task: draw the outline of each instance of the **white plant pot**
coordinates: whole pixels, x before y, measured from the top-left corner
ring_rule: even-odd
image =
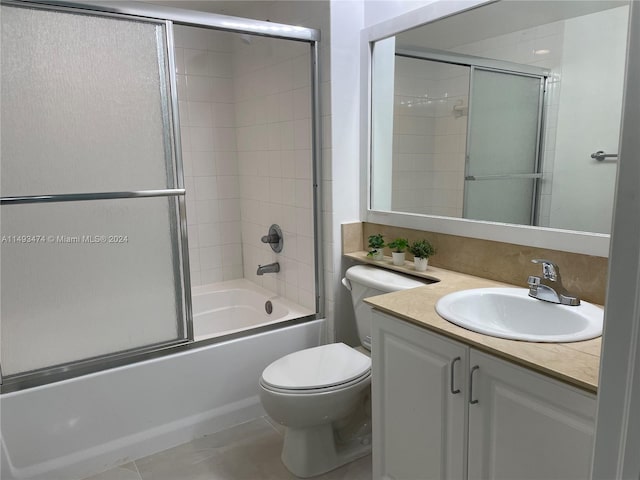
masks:
[[[405,252],[392,252],[392,255],[393,265],[400,266],[404,265],[405,259]]]
[[[372,254],[371,258],[376,261],[382,261],[384,258],[384,254],[382,249],[378,249],[380,250],[372,250],[373,254]]]
[[[422,258],[414,257],[414,266],[416,271],[426,271],[428,266],[428,258]]]

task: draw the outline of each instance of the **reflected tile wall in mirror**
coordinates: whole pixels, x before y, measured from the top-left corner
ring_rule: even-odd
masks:
[[[625,64],[628,3],[619,1],[599,2],[575,1],[567,8],[561,8],[560,2],[505,2],[492,4],[409,30],[395,37],[396,50],[425,48],[549,69],[544,102],[544,117],[539,172],[543,174],[537,185],[535,225],[588,232],[609,233],[615,185],[616,161],[598,162],[589,156],[597,150],[617,153],[622,99],[622,78]],[[395,100],[393,124],[393,151],[391,211],[458,217],[462,216],[463,165],[466,146],[466,118],[464,88],[454,74],[448,80],[433,61],[421,68],[407,65],[418,60],[395,57]],[[608,34],[594,36],[591,32],[604,29]],[[433,102],[439,99],[443,110],[438,111]],[[372,197],[373,206],[382,204]],[[376,169],[376,153],[371,154]]]

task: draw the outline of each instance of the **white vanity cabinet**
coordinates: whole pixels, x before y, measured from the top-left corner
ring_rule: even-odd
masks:
[[[509,479],[584,479],[589,477],[594,433],[596,400],[594,395],[472,348],[391,316],[374,310],[372,359],[373,471],[375,479],[415,480],[438,479]]]
[[[466,388],[469,349],[465,345],[430,333],[426,330],[378,312],[374,310],[372,338],[372,372],[373,479],[462,479],[466,475],[466,425],[467,421]]]

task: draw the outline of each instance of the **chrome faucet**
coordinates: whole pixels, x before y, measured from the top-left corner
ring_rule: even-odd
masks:
[[[266,273],[278,273],[280,270],[280,266],[278,262],[275,262],[270,264],[264,265],[259,265],[257,271],[257,275],[262,275]]]
[[[572,306],[576,306],[580,305],[580,299],[576,296],[569,294],[563,285],[561,279],[559,267],[551,261],[542,259],[533,259],[531,263],[542,264],[543,273],[542,278],[537,276],[529,276],[528,280],[529,290],[529,296],[541,300],[553,303]]]

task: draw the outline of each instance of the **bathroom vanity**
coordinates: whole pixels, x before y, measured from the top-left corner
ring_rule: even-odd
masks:
[[[491,479],[495,478],[580,479],[588,478],[590,472],[595,424],[597,382],[599,363],[600,339],[571,343],[530,343],[491,337],[458,327],[439,317],[434,308],[435,302],[444,295],[457,290],[507,285],[480,278],[431,267],[426,273],[441,281],[420,288],[371,298],[366,301],[374,307],[372,337],[373,458],[374,478],[417,479]]]

